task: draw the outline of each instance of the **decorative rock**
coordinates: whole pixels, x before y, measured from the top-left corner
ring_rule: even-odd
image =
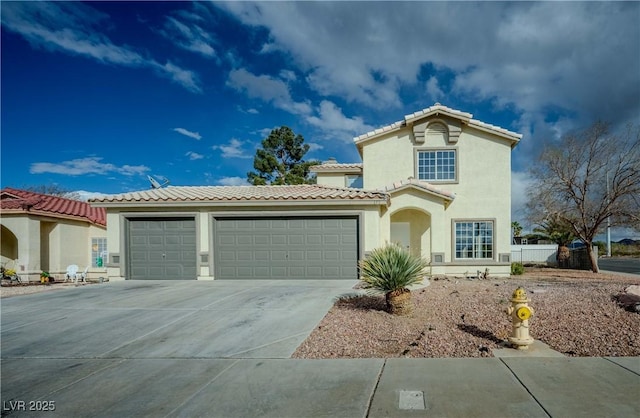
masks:
[[[633,295],[640,297],[640,285],[631,285],[626,288],[625,289],[625,293]]]

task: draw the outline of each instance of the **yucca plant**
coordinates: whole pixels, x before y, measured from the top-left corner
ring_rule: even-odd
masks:
[[[374,249],[367,258],[359,262],[360,272],[360,279],[364,284],[365,288],[385,294],[387,309],[389,313],[397,315],[410,315],[413,310],[410,291],[408,286],[422,282],[425,271],[429,264],[426,260],[421,257],[413,255],[396,244],[388,244],[383,247]]]

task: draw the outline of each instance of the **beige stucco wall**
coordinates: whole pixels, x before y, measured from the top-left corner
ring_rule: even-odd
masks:
[[[68,265],[77,264],[81,270],[91,265],[91,237],[106,237],[106,229],[77,220],[55,218],[25,214],[3,214],[1,224],[17,237],[18,255],[16,269],[23,279],[39,280],[39,273],[43,270],[48,271],[58,279],[62,279]],[[94,269],[93,273],[98,274],[106,269]]]
[[[321,172],[317,174],[316,181],[318,185],[323,185],[333,187],[345,187],[346,182],[345,178],[345,174],[341,173],[335,173]]]

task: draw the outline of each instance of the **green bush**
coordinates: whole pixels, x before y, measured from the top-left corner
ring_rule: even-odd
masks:
[[[524,272],[524,267],[522,263],[517,262],[513,262],[512,264],[511,262],[511,275],[522,275]]]
[[[409,286],[421,282],[426,269],[429,264],[425,259],[411,254],[396,244],[387,244],[386,246],[374,249],[367,258],[359,263],[360,267],[361,280],[366,285],[363,287],[384,293],[388,293],[404,289]]]

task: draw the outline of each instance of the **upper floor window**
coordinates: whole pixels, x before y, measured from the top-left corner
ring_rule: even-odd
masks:
[[[439,181],[456,180],[456,150],[431,150],[427,151],[418,151],[418,179],[430,181]]]
[[[362,188],[363,186],[363,180],[362,176],[358,175],[346,175],[345,178],[345,186],[351,188]]]

